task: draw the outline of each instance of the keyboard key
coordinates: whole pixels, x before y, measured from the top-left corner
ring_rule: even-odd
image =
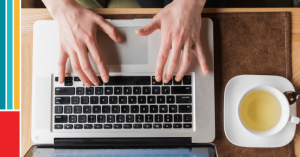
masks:
[[[56,87],[55,90],[55,95],[75,95],[75,88],[73,87]]]
[[[112,104],[117,104],[117,98],[118,100],[117,96],[110,96],[109,99],[109,103]]]
[[[69,123],[77,123],[77,115],[69,115]]]
[[[163,122],[163,115],[159,114],[156,114],[155,117],[155,122]]]
[[[64,112],[65,114],[72,113],[72,106],[64,106]]]
[[[124,93],[125,95],[129,95],[132,94],[132,88],[130,87],[124,87]]]
[[[98,104],[98,97],[96,96],[91,96],[90,99],[90,104]]]
[[[58,82],[58,77],[55,77],[55,82]]]
[[[131,108],[131,113],[139,113],[139,106],[135,105],[132,105]]]
[[[155,96],[147,96],[147,103],[150,104],[154,104],[155,102]]]
[[[94,87],[88,87],[90,88],[86,87],[86,95],[94,95]]]
[[[191,86],[172,86],[171,89],[171,94],[191,94]]]
[[[170,94],[170,87],[164,86],[162,88],[162,94]]]
[[[155,80],[155,76],[152,76],[152,85],[162,85],[162,81],[158,82]]]
[[[151,129],[152,128],[152,124],[143,124],[143,128],[147,129]]]
[[[157,103],[160,104],[164,104],[165,102],[165,96],[157,96]]]
[[[178,114],[175,114],[174,117],[174,122],[182,122],[182,115]]]
[[[126,122],[129,123],[133,123],[134,121],[134,115],[126,115]]]
[[[95,87],[95,95],[102,95],[103,93],[103,87]]]
[[[63,129],[63,125],[61,124],[55,124],[54,127],[56,129]]]
[[[115,115],[107,115],[107,123],[114,123],[115,121]]]
[[[182,96],[176,96],[176,103],[191,103],[192,99],[191,96],[184,96],[180,95]]]
[[[133,94],[141,94],[141,87],[133,87]]]
[[[160,94],[160,87],[156,86],[152,87],[152,94]]]
[[[101,113],[101,107],[99,106],[93,106],[93,113]]]
[[[146,96],[138,96],[138,104],[145,104],[146,102]]]
[[[100,123],[105,123],[105,115],[97,115],[97,122]]]
[[[81,124],[75,124],[74,127],[74,129],[82,129],[83,127],[83,125]]]
[[[171,114],[168,114],[164,115],[164,122],[172,122],[172,115]]]
[[[156,105],[150,105],[150,113],[157,113],[158,111],[158,106]]]
[[[168,104],[173,103],[175,103],[175,99],[174,96],[167,96],[167,102]]]
[[[105,87],[105,95],[112,95],[113,93],[113,88],[111,87]]]
[[[93,127],[93,125],[91,124],[84,124],[84,129],[92,129]]]
[[[191,110],[191,105],[179,105],[179,113],[191,113],[192,109]]]
[[[177,113],[177,105],[169,105],[169,113]]]
[[[104,84],[103,83],[103,82],[100,76],[98,76],[98,78],[100,82],[99,86]]]
[[[104,84],[106,85],[150,85],[150,77],[148,76],[110,76],[109,78],[109,82],[107,83]]]
[[[94,124],[94,129],[102,129],[102,124]]]
[[[143,94],[150,94],[151,92],[151,88],[149,87],[143,87]]]
[[[81,104],[89,104],[89,97],[87,96],[82,96],[81,99]]]
[[[163,124],[163,128],[172,128],[172,124]]]
[[[55,97],[55,104],[70,104],[70,97]]]
[[[108,104],[108,97],[106,96],[100,96],[100,104]]]
[[[127,104],[127,97],[125,96],[119,96],[119,104]]]
[[[183,128],[192,128],[192,124],[183,124]]]
[[[182,128],[182,124],[173,124],[173,128]]]
[[[142,124],[133,124],[133,128],[136,129],[141,129],[142,128]]]
[[[158,129],[162,128],[162,124],[153,124],[153,127],[154,129]]]
[[[136,96],[129,96],[128,99],[128,103],[131,104],[136,104]]]
[[[94,115],[88,115],[88,123],[95,123],[96,121],[96,116]]]
[[[122,129],[122,124],[114,124],[114,129]]]
[[[122,123],[126,120],[125,119],[124,115],[116,115],[116,122],[121,123]]]
[[[184,76],[182,80],[184,85],[191,85],[191,76],[189,75],[185,75],[187,76]]]
[[[72,81],[73,79],[73,77],[65,77],[65,81]]]
[[[55,106],[55,112],[56,114],[63,113],[63,106]]]
[[[64,129],[73,129],[73,124],[65,124],[64,127]]]
[[[74,81],[81,81],[79,77],[74,77]]]
[[[181,85],[181,83],[182,81],[177,82],[175,79],[175,76],[173,76],[173,84],[176,85]]]
[[[113,107],[112,105],[112,113],[120,113],[120,106],[118,106],[114,105]]]
[[[153,115],[145,115],[145,122],[153,122]]]
[[[71,104],[79,104],[79,97],[78,96],[75,96],[71,97]]]
[[[136,121],[137,122],[139,123],[144,122],[144,115],[136,115],[136,119],[135,117]]]
[[[82,113],[82,106],[74,106],[74,113]]]
[[[167,107],[168,109],[167,105],[160,105],[159,108],[159,112],[162,113],[167,113]]]
[[[65,80],[64,85],[65,86],[73,86],[73,81],[69,81]]]
[[[129,113],[129,106],[127,105],[122,105],[121,108],[121,112],[124,113]]]
[[[55,123],[67,123],[68,119],[68,116],[66,115],[55,115]]]
[[[102,113],[110,113],[110,106],[102,106]]]
[[[91,106],[83,106],[83,113],[91,113]]]
[[[122,93],[122,87],[114,87],[114,94],[117,95],[121,95]]]
[[[192,115],[190,114],[184,114],[184,122],[192,122]]]
[[[148,113],[148,105],[141,105],[140,108],[140,113]]]
[[[79,115],[78,118],[78,123],[86,123],[86,115]]]
[[[84,87],[77,87],[76,90],[76,95],[84,95]]]
[[[104,124],[104,129],[112,129],[112,124]]]
[[[123,128],[126,129],[131,129],[132,128],[132,124],[123,124]]]

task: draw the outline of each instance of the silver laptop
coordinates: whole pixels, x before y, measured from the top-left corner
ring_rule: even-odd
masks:
[[[60,85],[57,80],[59,51],[59,43],[56,25],[54,21],[37,21],[34,25],[33,33],[32,110],[32,132],[31,136],[34,143],[53,143],[57,139],[88,138],[143,138],[147,137],[166,138],[190,138],[192,143],[205,143],[212,142],[215,137],[214,68],[213,31],[213,22],[209,19],[203,18],[200,38],[205,55],[209,70],[209,75],[203,74],[198,61],[194,54],[192,54],[192,61],[187,73],[181,82],[177,82],[173,79],[167,84],[155,81],[154,76],[156,63],[161,41],[160,31],[158,30],[148,36],[139,36],[134,33],[135,30],[149,23],[152,19],[116,20],[108,20],[118,31],[123,39],[123,43],[115,43],[105,34],[101,30],[97,32],[98,43],[108,68],[110,77],[108,83],[86,88],[71,68],[70,60],[66,64],[66,81]],[[90,57],[91,64],[97,74],[98,70]]]

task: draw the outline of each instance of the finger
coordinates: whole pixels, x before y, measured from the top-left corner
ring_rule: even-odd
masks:
[[[92,83],[97,86],[99,85],[100,81],[96,75],[90,63],[87,51],[85,46],[81,46],[82,49],[78,50],[81,52],[77,52],[79,61],[82,69],[83,71]],[[82,48],[83,47],[85,48]]]
[[[181,49],[182,45],[181,42],[179,42],[173,41],[172,44],[172,48],[170,57],[166,73],[165,74],[163,82],[166,83],[167,83],[171,80],[178,65]]]
[[[160,28],[160,23],[158,19],[156,18],[153,19],[145,26],[141,28],[136,30],[135,33],[142,36],[146,36],[149,35],[155,31],[155,30]]]
[[[81,68],[78,58],[76,53],[74,52],[71,56],[70,54],[71,64],[72,68],[75,73],[77,74],[81,81],[86,87],[90,87],[91,86],[91,82],[90,81]]]
[[[178,82],[183,78],[191,62],[191,54],[190,56],[191,50],[191,40],[186,40],[183,51],[183,54],[180,67],[176,75],[175,80]]]
[[[170,38],[168,36],[164,35],[163,35],[161,39],[161,44],[157,60],[155,74],[155,78],[157,82],[160,82],[162,79],[162,77],[165,65],[167,61],[169,55],[170,49]]]
[[[65,52],[61,52],[59,58],[58,65],[58,69],[59,83],[63,83],[65,78],[65,68],[68,57],[69,57],[67,53]]]
[[[107,69],[99,48],[97,43],[95,42],[96,40],[96,36],[94,36],[94,41],[87,42],[87,45],[90,53],[99,71],[101,77],[104,83],[107,83],[109,81],[109,77]]]
[[[208,74],[209,72],[206,62],[205,55],[202,48],[201,44],[200,39],[197,39],[195,42],[195,46],[196,50],[195,53],[197,57],[200,64],[202,70],[204,74]]]
[[[99,26],[110,38],[116,42],[122,42],[122,38],[119,35],[115,27],[114,27],[103,18],[104,17],[98,16],[96,20],[96,22]]]

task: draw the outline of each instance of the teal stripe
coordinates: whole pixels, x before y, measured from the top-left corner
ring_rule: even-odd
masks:
[[[2,0],[0,3],[0,8],[2,7],[0,15],[0,39],[1,45],[0,43],[0,48],[2,52],[0,52],[0,89],[0,109],[5,109],[6,107],[5,103],[6,95],[5,89],[6,85],[5,79],[6,79],[5,75],[6,63],[6,51],[6,46],[5,37],[6,33],[5,26],[6,6],[6,0]]]
[[[13,0],[7,0],[7,109],[12,110],[13,108]]]

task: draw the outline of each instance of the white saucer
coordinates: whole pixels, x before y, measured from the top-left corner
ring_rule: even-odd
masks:
[[[274,135],[270,136],[257,136],[252,134],[246,130],[238,120],[238,105],[239,101],[244,93],[248,90],[254,87],[261,85],[265,85],[274,87],[283,92],[288,91],[296,91],[290,81],[283,77],[278,76],[262,75],[241,75],[233,78],[228,82],[225,89],[224,100],[224,128],[227,139],[233,144],[238,146],[247,147],[280,147],[288,144],[293,138],[295,133],[296,125],[292,123],[288,122],[284,129],[278,133]],[[290,111],[291,115],[296,116],[296,103],[290,106]]]

